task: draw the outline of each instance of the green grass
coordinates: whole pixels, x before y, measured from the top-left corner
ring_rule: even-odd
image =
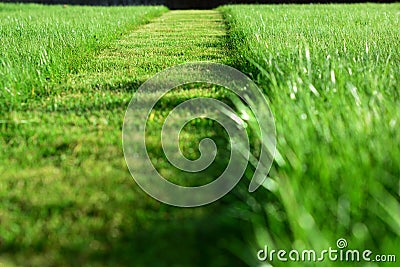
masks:
[[[0,137],[1,214],[0,241],[1,263],[9,265],[56,266],[73,266],[78,265],[105,266],[223,266],[230,265],[233,261],[222,248],[221,242],[227,242],[235,233],[231,222],[223,223],[226,219],[218,203],[199,209],[182,209],[166,206],[147,196],[134,182],[127,169],[122,152],[121,136],[124,114],[133,93],[142,82],[167,67],[186,62],[204,60],[223,62],[225,58],[226,46],[225,26],[220,13],[212,11],[189,11],[185,12],[169,12],[134,31],[127,31],[115,41],[100,44],[101,50],[83,55],[81,60],[64,76],[50,81],[32,95],[29,85],[21,85],[25,93],[11,111],[1,112]],[[165,99],[160,105],[172,107],[181,101],[197,95],[215,95],[215,88],[211,87],[200,92],[196,87],[191,90],[179,90]],[[121,17],[128,21],[138,21],[144,10],[157,14],[166,9],[137,7],[116,9],[113,18]],[[58,20],[58,16],[46,15],[47,7],[33,6],[42,11],[39,21],[47,19],[50,26]],[[90,30],[92,18],[84,16],[76,31],[85,32]],[[15,18],[26,17],[33,11],[26,6],[3,6],[23,10],[14,14]],[[163,157],[155,141],[154,156],[161,158],[160,171],[174,176],[162,162]],[[97,12],[96,8],[76,7],[76,12]],[[205,134],[204,130],[189,138],[191,142]],[[99,18],[98,25],[108,25],[110,17],[105,17],[104,21]],[[157,115],[149,126],[156,128],[159,123]],[[187,132],[194,131],[197,125],[189,125]],[[83,43],[74,43],[77,49],[82,49]],[[168,110],[155,111],[163,116]],[[49,10],[58,9],[63,11],[62,7],[49,7]],[[26,55],[19,55],[18,60],[23,61]],[[6,104],[9,98],[2,98],[2,104]],[[113,28],[104,29],[104,36]],[[209,129],[210,134],[217,134],[215,130]],[[33,69],[37,66],[31,62],[29,66]],[[103,8],[105,13],[113,11]],[[76,57],[72,52],[69,57]]]
[[[400,244],[399,199],[400,153],[396,146],[400,141],[398,129],[400,113],[399,97],[400,57],[398,37],[400,5],[331,5],[227,6],[220,8],[226,23],[218,11],[168,11],[162,7],[76,7],[0,4],[1,63],[0,102],[0,265],[59,266],[244,266],[258,266],[256,251],[265,245],[275,248],[320,249],[334,247],[337,238],[346,237],[351,248],[370,249],[375,253],[395,254]],[[133,182],[123,158],[121,136],[124,113],[135,90],[150,77],[165,68],[190,61],[212,61],[232,65],[250,75],[264,90],[276,119],[278,155],[264,189],[249,195],[244,180],[230,195],[215,203],[198,209],[183,209],[166,206],[150,198]],[[195,84],[178,88],[158,103],[148,124],[150,153],[160,172],[179,184],[204,184],[203,177],[220,172],[227,156],[223,153],[207,172],[185,176],[170,167],[162,153],[158,133],[167,112],[182,101],[198,96],[213,97],[229,102],[228,94],[219,87]],[[227,146],[223,130],[208,121],[195,121],[184,128],[181,141],[186,155],[191,158],[198,157],[197,142],[204,136],[214,137],[221,148]]]
[[[237,59],[236,65],[256,80],[267,96],[276,121],[278,154],[266,185],[267,191],[259,197],[258,212],[252,212],[255,233],[253,239],[249,238],[252,248],[253,257],[248,260],[249,264],[254,264],[254,251],[268,244],[270,248],[324,249],[335,245],[338,238],[347,238],[350,248],[371,249],[376,254],[398,254],[400,227],[399,181],[400,173],[400,134],[398,130],[400,119],[400,101],[399,97],[400,71],[399,19],[400,5],[359,4],[355,5],[331,5],[227,6],[220,8],[228,22],[230,38]],[[275,266],[300,266],[296,263],[283,263],[275,262]]]
[[[45,6],[30,4],[23,4],[17,5],[0,3],[0,38],[2,42],[0,49],[1,58],[0,63],[0,87],[1,109],[10,111],[19,106],[21,102],[38,95],[49,94],[53,92],[53,86],[61,81],[67,74],[77,72],[88,59],[97,52],[106,47],[112,41],[131,30],[166,11],[166,7],[105,7]]]

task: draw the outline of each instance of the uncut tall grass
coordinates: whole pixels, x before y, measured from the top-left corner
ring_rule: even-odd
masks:
[[[0,51],[0,107],[5,110],[12,110],[18,107],[22,101],[40,95],[52,93],[52,84],[60,82],[67,73],[75,72],[98,51],[120,35],[166,10],[166,7],[88,7],[66,6],[44,6],[32,4],[0,4],[0,38],[1,42]]]
[[[400,101],[399,97],[400,73],[400,44],[399,39],[400,19],[400,5],[357,4],[353,5],[284,5],[224,6],[222,10],[228,22],[232,45],[237,66],[257,80],[267,96],[276,121],[277,133],[277,156],[269,178],[265,184],[266,189],[257,205],[250,205],[253,210],[254,234],[250,242],[253,261],[256,249],[268,244],[271,249],[288,248],[304,249],[336,247],[335,243],[338,238],[347,238],[350,248],[371,249],[376,253],[396,254],[400,243],[400,206],[399,202],[400,154]],[[249,257],[242,257],[253,265]]]

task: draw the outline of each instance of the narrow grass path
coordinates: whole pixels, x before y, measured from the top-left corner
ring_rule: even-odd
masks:
[[[88,88],[119,89],[131,89],[138,86],[157,72],[174,65],[192,61],[212,61],[223,62],[226,58],[225,48],[226,28],[220,13],[213,11],[170,11],[157,19],[126,36],[101,53],[96,59],[83,69],[80,75],[71,77],[69,82],[73,88]]]
[[[221,217],[217,204],[197,209],[178,209],[163,205],[144,194],[133,181],[125,165],[121,144],[121,130],[125,110],[134,92],[140,84],[159,71],[177,64],[194,61],[210,61],[227,63],[226,31],[222,16],[217,11],[171,11],[115,42],[82,67],[78,72],[65,78],[65,83],[55,86],[50,94],[28,102],[9,116],[16,121],[25,122],[4,128],[5,143],[1,145],[4,167],[0,167],[2,206],[0,218],[2,226],[1,241],[5,253],[15,264],[38,266],[110,265],[153,266],[229,266],[233,259],[225,255],[226,251],[219,251],[222,245],[220,236],[229,237],[229,229],[218,222]],[[213,88],[199,92],[196,88],[192,93],[182,91],[171,96],[167,101],[191,97],[197,94],[217,94]]]

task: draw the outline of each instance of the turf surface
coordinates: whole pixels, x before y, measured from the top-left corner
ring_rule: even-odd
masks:
[[[400,142],[398,127],[400,110],[398,89],[400,73],[400,54],[398,42],[400,5],[357,5],[225,6],[216,11],[168,11],[161,7],[106,8],[0,4],[1,63],[0,164],[0,265],[59,266],[83,265],[98,266],[240,266],[244,263],[257,267],[256,251],[267,244],[272,248],[323,249],[333,246],[338,238],[346,238],[351,248],[370,249],[376,254],[395,254],[400,241],[399,202],[400,155],[396,145]],[[249,74],[264,90],[276,119],[278,154],[264,190],[249,195],[242,184],[226,198],[204,208],[183,210],[165,206],[147,196],[132,180],[124,162],[121,143],[121,129],[125,109],[138,86],[154,74],[170,66],[191,61],[213,61],[231,65]],[[224,91],[217,87],[196,84],[175,90],[157,105],[149,124],[150,131],[156,132],[169,109],[186,99],[199,96],[227,99]],[[190,157],[196,158],[198,140],[205,135],[212,135],[222,146],[226,145],[222,130],[213,124],[195,121],[184,131],[182,144]],[[160,172],[180,183],[193,183],[170,169],[161,152],[159,138],[151,133],[150,151]],[[217,163],[209,172],[218,173],[220,167]],[[193,178],[201,179],[202,173]]]
[[[346,238],[351,248],[370,249],[376,254],[396,254],[399,246],[400,224],[399,184],[400,172],[400,133],[398,129],[400,118],[399,78],[400,74],[399,17],[400,5],[358,4],[354,5],[280,5],[228,6],[221,8],[228,23],[230,40],[236,52],[237,66],[256,80],[268,97],[277,127],[278,155],[266,186],[271,193],[259,203],[263,212],[255,212],[252,216],[257,234],[254,250],[267,244],[272,248],[323,249],[335,245],[337,239]],[[286,266],[291,264],[275,262],[276,266]],[[341,266],[337,261],[333,266]]]
[[[128,171],[122,154],[121,133],[124,114],[133,93],[141,83],[157,72],[169,66],[191,61],[214,61],[223,62],[226,58],[226,31],[221,15],[214,11],[175,11],[167,13],[107,44],[93,56],[89,55],[75,70],[58,79],[52,80],[46,91],[35,91],[35,96],[24,101],[10,112],[2,113],[1,134],[1,211],[1,241],[2,261],[6,264],[46,266],[96,265],[173,266],[196,266],[227,265],[233,262],[221,248],[221,242],[226,242],[233,234],[229,223],[221,224],[225,218],[220,212],[219,204],[191,210],[168,207],[150,198],[135,184]],[[215,89],[196,86],[191,90],[186,88],[168,96],[161,105],[169,106],[197,95],[214,95]],[[163,157],[154,141],[156,147],[152,149],[155,157]],[[205,132],[197,131],[196,136],[190,136],[190,142]],[[16,17],[30,13],[28,9],[20,11]],[[79,30],[85,31],[87,26],[83,24]],[[149,124],[159,125],[157,119]],[[168,169],[159,164],[161,171]],[[163,113],[168,111],[164,109],[156,112]],[[136,11],[141,14],[142,7]],[[51,15],[48,20],[55,19]]]

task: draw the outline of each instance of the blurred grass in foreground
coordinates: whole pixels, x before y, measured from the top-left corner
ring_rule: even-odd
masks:
[[[397,254],[400,243],[400,208],[399,199],[400,157],[400,108],[399,89],[400,81],[399,4],[385,5],[360,4],[356,5],[281,5],[277,6],[257,5],[249,6],[241,5],[220,7],[228,23],[230,38],[237,66],[255,79],[267,95],[277,126],[277,149],[279,153],[265,185],[265,190],[247,198],[248,206],[254,211],[249,216],[253,222],[254,234],[248,241],[251,248],[246,255],[243,251],[243,246],[231,246],[251,265],[258,265],[255,253],[266,245],[271,249],[326,249],[330,246],[336,249],[336,239],[346,238],[350,249],[370,249],[376,254]],[[296,263],[274,261],[273,266],[300,266]],[[342,264],[323,262],[324,266],[337,266]],[[369,266],[379,266],[371,262]]]

